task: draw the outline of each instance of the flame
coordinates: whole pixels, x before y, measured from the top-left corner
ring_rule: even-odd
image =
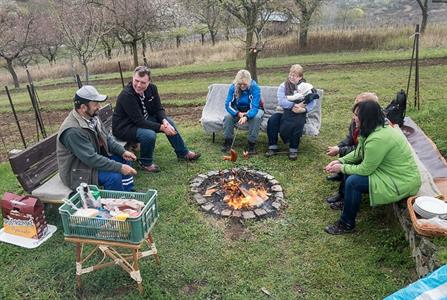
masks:
[[[223,184],[223,188],[226,193],[223,200],[231,207],[235,209],[239,209],[251,207],[258,206],[268,199],[269,194],[264,187],[252,187],[248,188],[244,187],[241,181],[233,177],[230,177],[229,180],[224,180]],[[249,185],[257,185],[253,182],[249,182]]]

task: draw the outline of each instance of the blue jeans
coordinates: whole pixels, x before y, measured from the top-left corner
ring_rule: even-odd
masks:
[[[275,113],[269,118],[267,126],[267,133],[268,137],[269,149],[278,150],[278,135],[279,133],[284,143],[289,143],[289,152],[297,152],[304,127],[306,120],[306,113],[296,114],[289,110],[285,110],[284,113]]]
[[[361,198],[363,193],[369,193],[369,176],[351,175],[346,177],[345,178],[344,207],[341,216],[341,221],[351,227],[355,227],[355,219],[360,207]]]
[[[128,191],[133,190],[134,186],[134,180],[132,175],[123,175],[120,173],[107,171],[103,171],[99,170],[98,173],[98,181],[99,185],[103,186],[105,190]],[[116,155],[112,155],[111,159],[121,163],[130,165],[130,162],[126,161],[122,158]]]
[[[138,128],[136,136],[137,140],[140,144],[140,160],[144,166],[148,166],[153,163],[154,155],[154,151],[157,134],[157,132],[153,130],[144,128]],[[177,132],[177,134],[173,136],[167,136],[168,140],[175,151],[175,152],[178,157],[182,157],[186,155],[189,151],[184,142],[174,122],[171,118],[167,118],[168,122],[174,127]],[[149,120],[157,122],[155,118],[149,116]]]
[[[248,136],[248,141],[252,143],[256,143],[260,128],[260,127],[264,113],[265,112],[260,108],[254,118],[247,120],[249,133]],[[227,113],[224,118],[223,126],[224,130],[224,139],[233,139],[234,135],[234,127],[239,120],[239,117],[234,117]]]

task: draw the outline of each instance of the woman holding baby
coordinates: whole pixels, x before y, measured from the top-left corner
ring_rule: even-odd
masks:
[[[318,94],[311,84],[307,83],[303,77],[304,71],[300,64],[293,64],[290,69],[288,79],[279,86],[277,94],[278,102],[277,112],[269,118],[267,126],[267,131],[269,146],[265,156],[270,157],[274,155],[278,152],[278,133],[284,143],[289,144],[289,160],[296,160],[300,139],[303,133],[307,112],[311,111],[315,106],[315,100],[319,98]]]

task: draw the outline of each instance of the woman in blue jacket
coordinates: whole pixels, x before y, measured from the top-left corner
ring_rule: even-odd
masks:
[[[236,124],[240,126],[248,123],[249,132],[248,137],[248,151],[249,155],[256,154],[255,145],[259,132],[260,126],[264,112],[261,106],[261,91],[256,81],[252,80],[249,71],[245,70],[240,70],[237,74],[229,89],[225,104],[225,106],[227,113],[224,119],[223,125],[225,142],[222,148],[222,152],[228,152],[231,148],[234,135],[234,127]]]

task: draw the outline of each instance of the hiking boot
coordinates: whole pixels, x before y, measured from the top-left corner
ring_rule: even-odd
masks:
[[[343,175],[340,173],[333,173],[335,174],[328,175],[326,178],[327,180],[332,181],[342,181],[343,179]]]
[[[346,224],[340,220],[339,220],[334,223],[334,224],[326,226],[326,228],[324,229],[326,233],[334,235],[339,235],[348,233],[352,233],[354,230],[354,228]]]
[[[343,200],[341,201],[334,202],[330,204],[330,208],[334,210],[343,210],[344,205],[344,201]]]
[[[293,161],[297,160],[297,152],[289,152],[288,158]]]
[[[196,161],[201,155],[201,153],[190,151],[188,151],[188,152],[185,156],[181,157],[179,157],[179,160],[194,161]]]
[[[248,155],[254,155],[256,154],[255,145],[257,143],[248,142],[248,151],[247,149]]]
[[[278,151],[277,149],[267,149],[269,150],[265,153],[265,157],[270,157],[276,155]]]
[[[155,173],[160,172],[160,170],[159,166],[153,163],[151,165],[143,166],[141,166],[142,169],[147,172],[151,173]]]
[[[224,143],[221,149],[222,152],[227,153],[230,151],[232,143],[232,139],[225,139]]]
[[[339,193],[337,193],[325,199],[326,202],[330,204],[336,202],[343,201],[343,199]]]

